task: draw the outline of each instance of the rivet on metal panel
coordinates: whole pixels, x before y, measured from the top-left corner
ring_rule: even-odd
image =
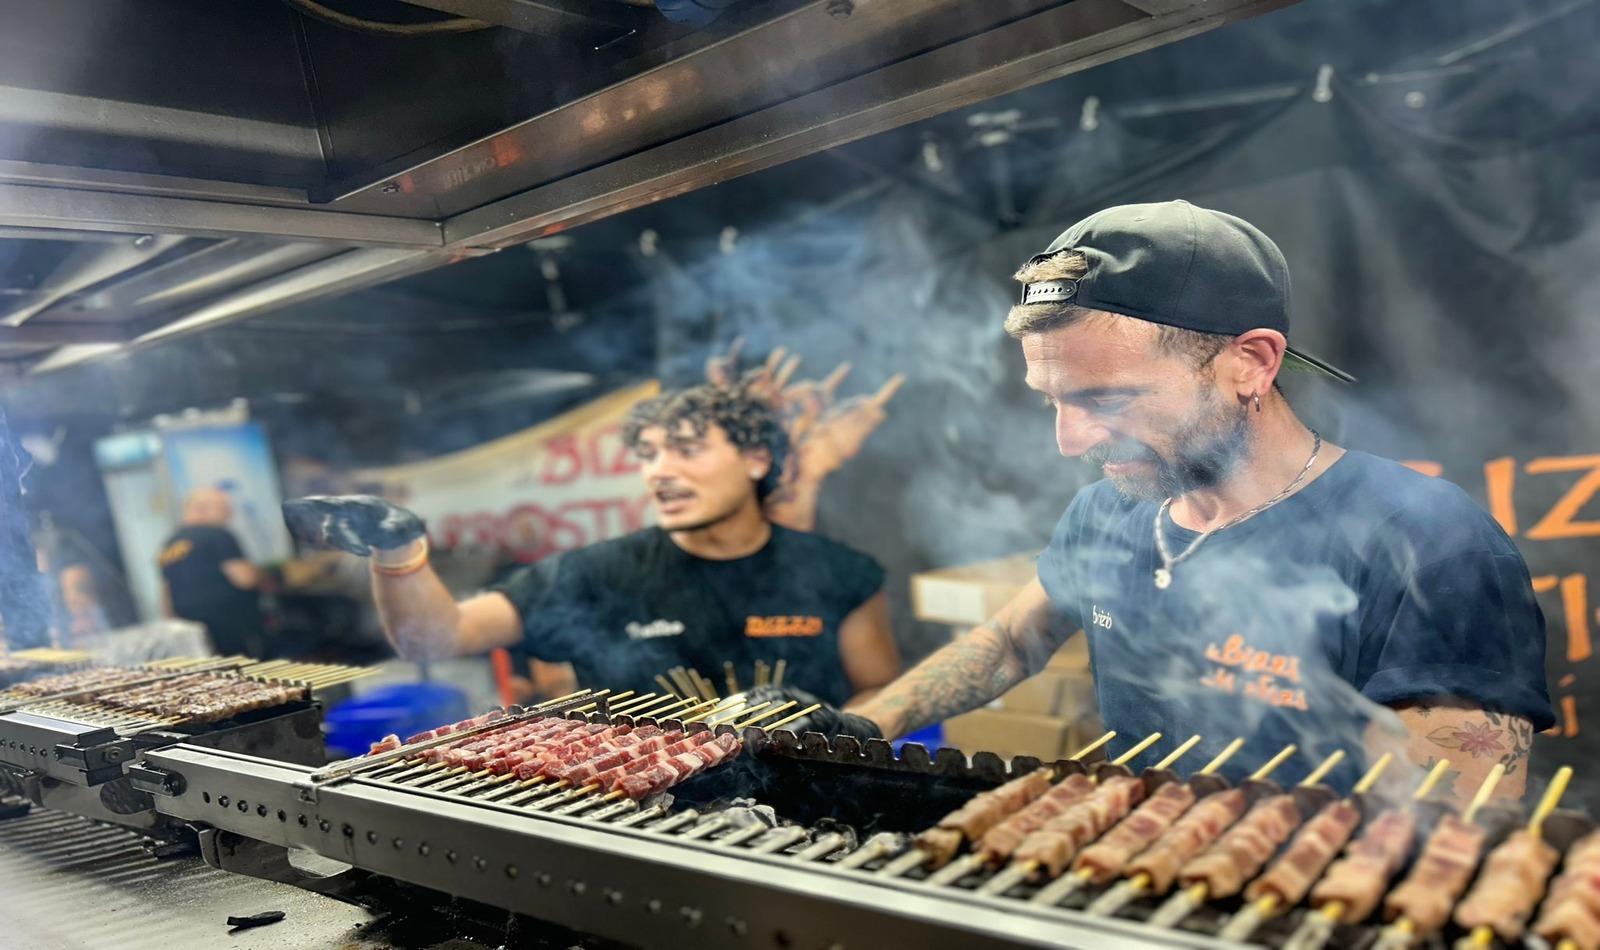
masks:
[[[582,881],[569,880],[567,886],[569,892],[576,896],[581,896],[586,892],[587,888],[586,883]]]
[[[662,904],[660,900],[652,899],[645,902],[645,909],[651,913],[659,913],[662,908]]]
[[[266,817],[268,814],[268,808],[264,805],[258,805],[256,810],[258,817]],[[353,828],[351,832],[353,834]]]
[[[456,851],[451,850],[446,853],[446,861],[453,864],[458,862],[459,856]]]
[[[549,887],[552,883],[552,878],[550,874],[540,872],[542,873],[537,874],[535,880],[542,887]]]
[[[829,16],[835,19],[844,19],[849,17],[853,14],[855,7],[853,0],[830,0],[825,9]]]
[[[349,838],[353,838],[355,835],[355,828],[350,824],[347,823],[342,826],[341,830],[344,837]]]
[[[484,857],[475,857],[473,861],[474,866],[477,870],[482,871],[486,870],[488,862]]]
[[[748,925],[743,921],[732,917],[728,917],[726,922],[731,932],[737,935],[742,936],[748,934]]]
[[[287,812],[281,809],[277,813],[278,821],[286,823],[287,819]]]
[[[688,927],[697,927],[701,922],[703,915],[702,911],[696,908],[686,907],[680,908],[680,914]]]
[[[236,805],[238,812],[244,813],[248,811],[248,803],[244,800],[239,800]]]
[[[220,807],[225,808],[229,807],[230,799],[228,796],[219,796],[217,799],[217,803]]]
[[[202,792],[202,799],[203,803],[209,804],[211,801],[211,796],[209,792]]]
[[[399,850],[403,848],[404,844],[404,840],[396,836],[392,841],[392,845],[395,850]]]
[[[302,827],[307,827],[309,823],[307,815],[302,814],[298,816],[298,824]]]
[[[505,872],[508,878],[516,879],[520,873],[519,868],[514,865],[506,865]]]
[[[368,843],[375,844],[378,842],[379,836],[376,831],[368,831],[366,837]]]
[[[431,853],[431,846],[425,842],[418,845],[418,855],[426,857]]]
[[[603,894],[608,903],[614,905],[620,905],[624,899],[624,895],[621,891],[607,888]]]
[[[321,831],[325,833],[331,831],[331,823],[325,819],[320,819],[318,822],[318,826]]]

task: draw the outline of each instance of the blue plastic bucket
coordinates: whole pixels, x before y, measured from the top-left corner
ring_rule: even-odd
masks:
[[[452,686],[435,683],[409,683],[380,687],[339,704],[327,710],[323,719],[329,756],[344,758],[366,753],[371,744],[392,733],[404,738],[441,725],[460,721],[470,716],[465,692]]]

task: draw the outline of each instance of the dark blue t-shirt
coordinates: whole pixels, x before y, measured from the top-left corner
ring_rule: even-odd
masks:
[[[1302,750],[1273,775],[1278,781],[1296,781],[1337,748],[1350,756],[1329,780],[1346,788],[1360,772],[1363,731],[1382,705],[1439,696],[1459,697],[1547,728],[1554,723],[1546,690],[1544,625],[1524,561],[1502,529],[1456,485],[1353,450],[1300,491],[1256,516],[1211,537],[1173,569],[1171,587],[1158,590],[1153,575],[1161,564],[1154,537],[1157,504],[1129,501],[1107,480],[1087,487],[1071,502],[1038,564],[1040,580],[1055,605],[1087,632],[1098,701],[1106,727],[1131,740],[1159,730],[1165,737],[1133,765],[1148,766],[1193,733],[1205,738],[1183,763],[1193,770],[1238,735],[1248,742],[1223,772],[1233,777],[1249,773],[1291,741]],[[1199,536],[1163,517],[1168,552],[1181,553]]]
[[[655,677],[678,665],[696,670],[725,693],[724,662],[733,663],[742,689],[753,685],[755,661],[786,661],[784,683],[800,687],[831,703],[842,706],[853,694],[839,654],[838,629],[844,618],[883,588],[884,571],[872,557],[825,538],[774,525],[767,545],[747,557],[722,561],[702,559],[681,550],[664,530],[654,527],[547,558],[492,588],[508,596],[524,622],[526,651],[541,660],[572,663],[581,686],[659,693]]]

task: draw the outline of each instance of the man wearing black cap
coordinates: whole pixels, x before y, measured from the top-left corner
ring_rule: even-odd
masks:
[[[823,731],[897,736],[985,704],[1034,673],[1074,631],[1086,630],[1102,718],[1130,742],[1159,730],[1165,737],[1143,757],[1151,761],[1196,732],[1204,737],[1196,764],[1238,735],[1249,741],[1230,771],[1247,772],[1292,741],[1301,749],[1274,777],[1291,782],[1338,748],[1351,756],[1332,781],[1348,787],[1368,753],[1388,745],[1423,767],[1448,757],[1457,794],[1470,793],[1497,763],[1507,767],[1500,793],[1521,794],[1532,733],[1553,723],[1545,685],[1543,623],[1525,564],[1504,531],[1459,488],[1385,460],[1330,444],[1300,421],[1276,385],[1279,371],[1301,368],[1351,382],[1349,375],[1287,346],[1290,293],[1286,262],[1270,238],[1238,218],[1178,202],[1110,208],[1075,225],[1017,272],[1024,293],[1005,323],[1027,360],[1026,382],[1053,408],[1059,451],[1101,465],[1107,478],[1076,495],[1037,564],[1037,578],[991,620],[941,650],[850,714],[823,711],[810,724]]]

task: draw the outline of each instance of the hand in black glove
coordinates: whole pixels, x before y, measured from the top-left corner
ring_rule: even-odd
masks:
[[[282,507],[286,525],[295,537],[322,548],[334,548],[363,557],[371,555],[373,549],[384,550],[402,547],[425,535],[425,524],[415,513],[374,496],[354,495],[350,496],[311,496],[284,503]]]
[[[798,705],[785,713],[821,703],[821,707],[783,727],[797,735],[807,732],[816,732],[827,736],[850,735],[862,740],[883,738],[882,730],[875,722],[862,716],[841,710],[825,703],[806,691],[789,685],[765,685],[752,688],[744,694],[747,705],[753,706],[762,703],[771,703],[766,709],[773,709],[791,700]]]

